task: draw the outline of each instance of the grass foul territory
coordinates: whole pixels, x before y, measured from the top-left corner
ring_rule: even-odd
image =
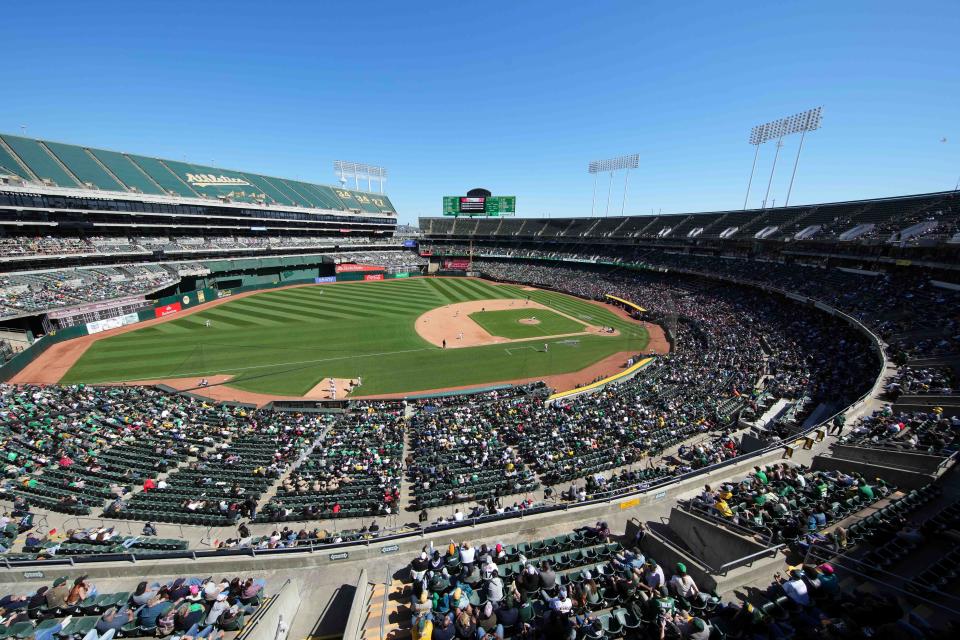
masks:
[[[645,328],[594,304],[552,292],[534,291],[472,279],[420,278],[416,279],[312,285],[262,293],[95,342],[62,379],[63,383],[131,382],[154,379],[232,375],[230,386],[250,391],[280,395],[303,395],[324,378],[363,378],[356,395],[398,393],[511,380],[573,372],[619,352],[641,352],[649,342]],[[526,345],[523,341],[444,350],[423,339],[414,328],[417,318],[430,309],[466,301],[528,298],[549,308],[470,314],[491,335],[528,341],[535,349],[512,349]],[[582,332],[585,324],[615,327],[620,335],[578,334],[579,348],[564,348],[561,335]],[[521,318],[536,316],[538,324],[520,323]],[[544,342],[557,347],[544,350]]]

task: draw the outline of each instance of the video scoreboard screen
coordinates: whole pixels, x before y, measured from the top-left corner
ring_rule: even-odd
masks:
[[[485,213],[486,209],[485,205],[486,197],[459,197],[459,209],[460,213]]]
[[[461,215],[472,216],[491,216],[512,215],[516,213],[516,196],[510,196],[470,197],[464,196],[444,196],[443,201],[443,216],[457,216]]]

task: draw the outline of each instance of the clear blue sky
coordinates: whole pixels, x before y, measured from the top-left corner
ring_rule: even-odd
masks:
[[[628,214],[741,208],[754,149],[746,143],[751,125],[823,104],[823,129],[807,137],[792,201],[802,203],[952,189],[960,176],[960,2],[933,2],[536,2],[168,2],[80,3],[48,0],[5,9],[0,51],[4,74],[0,103],[0,131],[15,133],[26,123],[27,135],[331,183],[334,158],[382,164],[392,173],[387,189],[405,222],[440,213],[441,196],[484,185],[497,194],[517,195],[519,215],[590,215],[592,181],[585,168],[590,159],[640,152],[641,168],[630,176]],[[797,138],[784,146],[771,197],[783,202]],[[762,149],[750,205],[762,200],[774,148]],[[619,213],[622,181],[617,180],[611,210]],[[607,197],[601,180],[601,210]]]

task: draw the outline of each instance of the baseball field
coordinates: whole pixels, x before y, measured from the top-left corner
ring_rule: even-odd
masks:
[[[351,381],[352,395],[394,394],[544,377],[579,371],[613,356],[640,353],[648,347],[648,328],[604,305],[556,293],[465,278],[417,278],[382,281],[303,286],[258,293],[92,342],[60,381],[64,383],[111,383],[149,380],[217,377],[230,387],[263,394],[309,397],[330,379]]]

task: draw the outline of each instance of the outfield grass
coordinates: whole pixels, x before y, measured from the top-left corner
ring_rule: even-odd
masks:
[[[581,332],[585,329],[585,325],[549,310],[528,308],[491,311],[482,311],[469,314],[469,317],[491,335],[512,339],[519,339]],[[521,320],[532,318],[538,320],[539,324],[522,324]]]
[[[575,371],[619,351],[643,351],[649,339],[644,328],[594,304],[552,292],[524,290],[514,286],[496,286],[477,279],[421,278],[415,279],[315,285],[261,293],[165,322],[96,341],[63,378],[64,383],[88,383],[233,374],[232,386],[258,392],[285,395],[302,395],[325,377],[364,378],[358,394],[396,393],[492,382]],[[528,298],[590,324],[614,326],[621,331],[621,336],[580,335],[575,344],[541,337],[525,348],[522,343],[441,350],[423,339],[414,331],[415,318],[432,308],[456,302],[493,299],[523,299]],[[552,344],[547,354],[538,349],[546,341]]]

